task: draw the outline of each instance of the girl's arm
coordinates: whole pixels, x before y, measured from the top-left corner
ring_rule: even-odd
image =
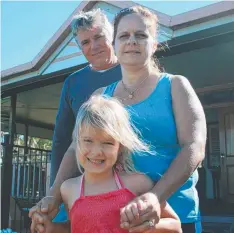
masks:
[[[181,224],[179,218],[175,212],[167,202],[166,202],[162,204],[161,205],[161,219],[160,219],[158,224],[155,225],[155,230],[153,231],[149,231],[152,233],[182,233]]]
[[[69,221],[61,223],[56,223],[52,222],[51,218],[46,214],[38,213],[36,211],[32,217],[32,219],[31,232],[33,233],[37,232],[38,233],[70,233],[70,223]]]
[[[60,233],[70,233],[70,221],[64,222],[54,222],[48,221],[48,219],[47,218],[45,222],[44,220],[44,225],[46,230],[45,233],[55,233],[53,232]],[[68,195],[69,191],[68,193],[69,188],[69,184],[70,182],[68,180],[64,182],[63,183],[60,188],[60,194],[62,198],[64,205],[64,206],[66,210],[68,214],[69,212],[68,203],[69,193]]]
[[[68,220],[67,222],[55,223],[51,223],[50,222],[51,226],[47,225],[45,226],[46,232],[47,233],[55,233],[53,232],[60,233],[68,233],[72,232],[70,230],[70,223]]]
[[[49,216],[45,216],[43,221],[45,229],[45,232],[43,233],[69,233],[71,232],[70,225],[70,221],[69,221],[62,223],[55,223],[50,221],[48,217]],[[71,198],[72,187],[74,184],[74,178],[63,182],[63,183],[60,188],[60,191],[63,202],[67,213],[69,213],[69,201]]]
[[[70,221],[64,222],[52,222],[51,218],[45,213],[41,213],[35,212],[32,217],[31,232],[46,233],[70,233]],[[65,181],[62,185],[60,189],[61,194],[60,194],[63,200],[65,208],[68,214],[68,203],[69,194],[68,190],[70,190],[69,187],[69,181]]]
[[[76,177],[69,179],[63,182],[60,188],[60,194],[66,210],[67,212],[68,214],[69,212],[69,208],[70,210],[74,202],[77,198],[77,194],[79,196],[78,190],[79,190],[81,179],[81,177]]]

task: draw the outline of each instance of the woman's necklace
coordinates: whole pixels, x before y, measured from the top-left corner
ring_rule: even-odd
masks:
[[[128,93],[128,97],[129,99],[133,99],[136,93],[142,86],[148,78],[148,75],[146,78],[142,80],[142,81],[138,86],[138,87],[133,90],[130,90],[124,83],[122,79],[121,81],[125,91]]]

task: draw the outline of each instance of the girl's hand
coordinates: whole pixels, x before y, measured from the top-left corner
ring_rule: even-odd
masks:
[[[121,220],[121,227],[123,228],[128,227],[129,223],[130,223],[135,220],[139,220],[140,215],[140,211],[143,207],[143,204],[145,204],[141,201],[138,202],[141,204],[138,204],[134,202],[129,203],[129,204],[120,210]]]
[[[153,193],[152,192],[148,192],[138,197],[128,204],[128,205],[121,209],[120,213],[121,217],[120,223],[122,228],[129,230],[129,232],[143,232],[149,230],[155,226],[159,221],[161,216],[161,208],[158,197]],[[133,213],[137,213],[136,209],[137,209],[139,214],[139,219],[135,218],[135,214]]]
[[[31,218],[32,218],[32,222],[30,227],[31,233],[35,233],[36,232],[41,233],[45,233],[45,229],[44,224],[43,214],[42,214],[38,212],[34,212]]]
[[[32,223],[30,228],[31,232],[32,233],[36,233],[34,232],[41,233],[53,233],[54,228],[54,224],[51,221],[50,217],[48,215],[36,212],[35,212],[32,217]]]

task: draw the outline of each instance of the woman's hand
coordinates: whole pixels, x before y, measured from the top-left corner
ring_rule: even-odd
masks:
[[[35,212],[42,213],[46,213],[50,219],[53,219],[57,214],[59,210],[59,203],[57,202],[55,197],[51,196],[47,196],[45,197],[37,203],[37,205],[31,208],[29,212],[29,217],[32,218],[32,217]]]
[[[131,202],[123,208],[120,211],[121,218],[120,223],[122,228],[129,230],[129,232],[143,232],[149,230],[152,228],[159,222],[161,214],[161,208],[158,197],[154,193],[150,192],[148,192],[138,197]]]

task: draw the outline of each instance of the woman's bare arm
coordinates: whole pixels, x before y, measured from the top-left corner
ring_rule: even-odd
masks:
[[[204,158],[205,154],[206,132],[206,124],[205,115],[201,104],[194,90],[187,79],[181,76],[175,76],[172,79],[171,88],[171,92],[173,103],[173,107],[177,130],[177,134],[179,142],[181,149],[172,163],[166,172],[163,176],[155,186],[153,191],[157,196],[161,203],[168,199],[192,174]]]

